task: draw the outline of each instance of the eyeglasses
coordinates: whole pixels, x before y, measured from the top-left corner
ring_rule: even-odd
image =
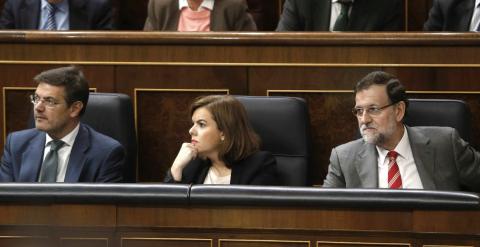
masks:
[[[372,106],[365,108],[357,107],[359,108],[353,108],[352,111],[353,114],[358,117],[362,117],[365,111],[368,115],[373,116],[377,116],[386,108],[394,105],[399,102],[395,102],[381,107]]]
[[[36,95],[30,95],[30,100],[32,104],[36,105],[41,102],[47,107],[52,108],[53,108],[57,105],[62,103],[57,102],[55,99],[51,98],[42,98]]]

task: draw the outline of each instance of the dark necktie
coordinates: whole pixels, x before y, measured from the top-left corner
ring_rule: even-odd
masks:
[[[40,182],[56,182],[58,163],[58,150],[65,144],[63,141],[59,140],[52,140],[50,146],[50,150],[43,162],[43,163],[40,176]]]
[[[398,153],[394,151],[389,151],[387,155],[389,159],[388,170],[388,182],[389,188],[394,189],[401,189],[402,187],[402,181],[398,165],[396,159],[398,157]]]
[[[56,19],[55,21],[56,6],[53,4],[49,3],[48,2],[46,6],[47,14],[47,20],[45,30],[57,30]]]
[[[337,18],[334,25],[333,30],[334,31],[347,31],[347,30],[349,23],[349,10],[352,3],[352,1],[350,0],[338,0],[338,4],[339,2],[341,5],[341,9],[340,13]]]

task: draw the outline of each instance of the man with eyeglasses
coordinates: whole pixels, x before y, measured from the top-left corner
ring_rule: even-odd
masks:
[[[461,138],[455,129],[448,127],[410,127],[403,124],[403,120],[408,106],[405,89],[398,79],[388,73],[377,71],[369,74],[359,81],[354,88],[355,100],[355,106],[353,112],[357,119],[362,138],[339,146],[332,149],[328,173],[324,182],[323,187],[370,188],[411,189],[445,190],[460,190],[464,188],[473,191],[480,191],[480,154]]]
[[[87,125],[80,122],[80,118],[85,111],[89,96],[89,86],[82,72],[77,67],[63,67],[42,72],[33,79],[38,85],[34,93],[30,98],[34,108],[35,128],[14,132],[8,135],[5,145],[0,167],[0,182],[120,182],[122,178],[122,168],[125,162],[125,150],[119,142],[96,131]]]

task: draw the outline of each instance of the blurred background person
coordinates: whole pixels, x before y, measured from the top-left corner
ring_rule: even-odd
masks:
[[[480,0],[434,0],[432,7],[430,10],[428,19],[424,25],[424,31],[451,31],[455,32],[480,31]]]
[[[247,11],[247,3],[243,0],[150,0],[148,6],[148,15],[143,30],[150,31],[156,30],[161,31],[256,31],[257,29],[254,20]]]
[[[192,141],[183,144],[164,181],[169,183],[218,184],[268,185],[274,185],[278,184],[276,160],[271,153],[264,151],[259,151],[260,139],[251,126],[247,117],[246,112],[242,104],[232,96],[224,96],[216,95],[197,98],[191,106],[190,111],[193,125],[189,131]]]
[[[6,0],[0,20],[0,29],[27,29],[50,30],[110,30],[114,28],[113,19],[112,6],[109,0]]]
[[[402,0],[285,0],[284,7],[276,31],[403,31],[403,17],[402,19],[403,7]]]

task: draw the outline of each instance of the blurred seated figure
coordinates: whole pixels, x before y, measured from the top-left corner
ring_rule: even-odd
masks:
[[[274,31],[278,23],[278,17],[280,5],[280,1],[276,1],[254,0],[247,0],[248,11],[252,16],[254,20],[259,31]]]
[[[428,19],[424,25],[424,31],[451,31],[455,32],[480,31],[480,0],[434,0],[432,8],[430,10]]]
[[[264,151],[259,151],[260,139],[251,126],[244,107],[238,100],[231,96],[214,95],[197,98],[191,106],[190,111],[193,125],[190,129],[191,141],[183,144],[164,181],[169,183],[220,184],[263,185],[276,185],[278,180],[276,160],[271,153]]]
[[[403,31],[402,17],[403,9],[402,0],[285,0],[284,7],[276,31]]]
[[[109,30],[113,29],[112,7],[109,0],[6,0],[0,20],[0,29],[25,29],[48,30]]]
[[[328,171],[323,187],[364,188],[417,189],[457,191],[465,189],[476,192],[480,191],[480,153],[460,137],[456,129],[449,127],[425,126],[410,127],[403,123],[408,106],[408,101],[405,88],[396,77],[382,71],[376,71],[370,73],[358,82],[354,88],[355,105],[352,111],[356,117],[362,138],[333,148],[331,153]]]
[[[148,6],[148,15],[144,27],[144,31],[152,31],[156,30],[161,31],[256,31],[257,29],[254,20],[247,11],[247,6],[244,0],[150,0]]]

